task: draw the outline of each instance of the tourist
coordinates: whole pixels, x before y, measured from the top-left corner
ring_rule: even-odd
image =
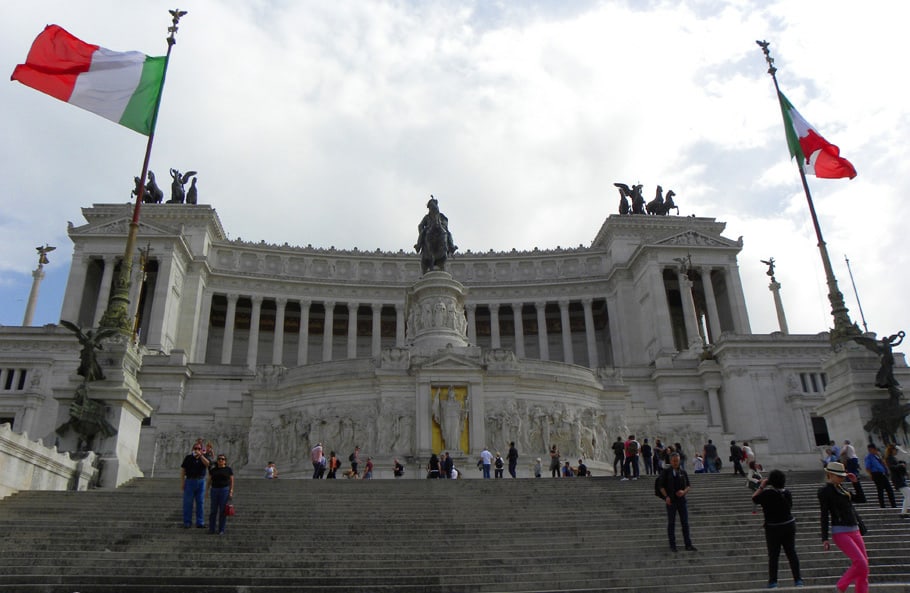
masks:
[[[323,468],[321,461],[323,457],[323,448],[321,443],[317,442],[315,446],[311,450],[311,461],[314,470],[312,478],[318,480],[321,476],[321,471]]]
[[[534,478],[542,478],[542,461],[539,456],[536,460],[533,470]]]
[[[839,458],[834,458],[830,461],[840,461],[844,466],[847,472],[856,476],[856,480],[852,482],[855,493],[852,500],[854,504],[867,502],[861,483],[860,461],[854,447],[852,445],[850,440],[844,440],[844,446],[840,452]],[[835,455],[832,450],[832,457]]]
[[[440,476],[440,472],[439,459],[436,453],[432,453],[429,459],[427,467],[428,472],[427,475],[427,479],[438,479]]]
[[[441,477],[447,479],[452,479],[457,476],[454,465],[454,460],[448,451],[443,454],[443,459],[441,463]]]
[[[844,593],[853,582],[856,593],[868,593],[869,562],[861,531],[865,530],[851,500],[851,496],[842,486],[843,479],[850,477],[856,478],[846,472],[844,466],[839,462],[831,462],[825,467],[827,483],[817,491],[821,510],[821,536],[824,550],[829,551],[829,530],[834,543],[851,561],[851,565],[838,581],[836,585],[838,591]]]
[[[572,468],[569,461],[567,460],[562,468],[562,477],[566,478],[567,477],[575,477],[575,473]]]
[[[497,451],[495,458],[494,465],[495,479],[501,479],[503,478],[505,462],[501,456],[500,452]]]
[[[368,456],[367,459],[363,476],[363,479],[372,479],[372,473],[374,465],[371,457]]]
[[[336,474],[337,470],[341,467],[341,461],[337,456],[334,450],[330,452],[330,456],[327,465],[327,472],[326,479],[336,479]]]
[[[514,441],[511,441],[509,447],[507,455],[508,465],[508,469],[509,473],[512,478],[517,478],[516,469],[517,468],[518,454]]]
[[[276,466],[273,461],[269,461],[265,469],[265,473],[264,477],[267,479],[274,479],[278,478],[278,471]]]
[[[675,451],[669,458],[669,466],[662,471],[660,478],[660,491],[665,500],[667,516],[667,528],[670,550],[675,553],[677,549],[675,531],[676,516],[679,516],[684,541],[685,549],[689,551],[697,551],[691,540],[688,519],[688,513],[686,496],[691,487],[687,473],[681,464],[681,456]]]
[[[624,444],[621,437],[617,437],[616,441],[612,445],[612,449],[614,453],[614,457],[613,468],[615,476],[619,476],[624,469],[624,458],[625,460]]]
[[[483,474],[483,479],[491,479],[490,468],[492,463],[493,457],[492,453],[486,447],[481,451],[480,458],[480,463]]]
[[[880,507],[885,508],[884,494],[887,493],[891,508],[896,508],[896,504],[894,491],[888,478],[888,470],[875,444],[870,443],[868,446],[868,453],[863,461],[867,472],[873,480],[875,484]]]
[[[204,527],[204,495],[206,480],[206,470],[210,465],[209,461],[203,454],[202,439],[192,446],[192,452],[184,458],[181,467],[181,478],[183,497],[183,528],[190,528],[192,523],[193,508],[195,507],[196,519],[196,525],[199,529]]]
[[[706,473],[705,464],[704,460],[700,454],[696,454],[694,459],[693,466],[694,473],[698,474],[702,473]]]
[[[218,454],[215,467],[209,471],[208,486],[210,497],[209,534],[215,534],[217,521],[218,535],[224,535],[226,523],[226,506],[233,495],[234,487],[234,475],[231,467],[227,465],[225,454]]]
[[[654,473],[659,474],[664,469],[664,463],[665,447],[659,438],[655,440],[652,463]]]
[[[646,475],[652,475],[654,472],[652,455],[653,451],[648,439],[645,437],[641,446],[641,457],[644,464]]]
[[[747,485],[753,493],[758,489],[763,479],[763,477],[759,470],[759,466],[754,461],[749,464],[750,470],[747,479]],[[756,515],[758,506],[753,499],[753,504],[752,513]]]
[[[682,446],[679,442],[675,442],[673,446],[673,451],[679,454],[680,458],[680,467],[685,468],[687,459],[687,455],[684,452]]]
[[[557,447],[554,443],[551,447],[549,455],[550,455],[550,459],[549,468],[551,472],[551,478],[558,478],[560,473],[560,455]]]
[[[359,457],[360,447],[355,445],[354,451],[349,455],[349,461],[351,465],[349,476],[351,478],[359,478],[358,468],[359,466]]]
[[[397,479],[402,477],[404,473],[404,468],[403,463],[402,465],[396,457],[393,463],[393,476]]]
[[[639,467],[640,443],[636,440],[634,435],[629,435],[628,439],[624,444],[625,458],[624,479],[638,480],[640,471]]]
[[[792,507],[792,495],[785,487],[786,476],[781,470],[772,470],[767,479],[763,479],[752,496],[753,503],[761,505],[764,516],[764,526],[768,555],[768,588],[778,588],[778,569],[780,552],[782,547],[788,560],[796,588],[803,586],[795,545],[796,523],[791,511]]]
[[[742,462],[744,457],[742,448],[738,445],[735,440],[731,440],[730,447],[730,460],[733,464],[733,475],[745,477],[746,475],[743,469]]]
[[[748,442],[744,442],[742,446],[743,454],[743,459],[748,467],[752,463],[756,461],[756,456],[753,450],[749,445]]]
[[[708,439],[708,443],[704,445],[702,454],[705,467],[707,473],[717,473],[717,465],[718,455],[717,448],[713,443],[713,439]]]
[[[902,493],[902,504],[900,518],[910,518],[910,485],[908,487],[906,462],[897,459],[897,448],[895,444],[890,444],[886,446],[885,454],[885,458],[894,487],[897,490]]]
[[[588,477],[588,467],[584,464],[583,459],[580,458],[578,461],[578,465],[576,469],[576,477]]]
[[[210,441],[206,443],[203,455],[209,462],[209,467],[211,468],[215,467],[216,457],[213,446],[213,443]]]

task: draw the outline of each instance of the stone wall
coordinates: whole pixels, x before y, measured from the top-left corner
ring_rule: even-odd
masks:
[[[0,428],[0,500],[21,490],[84,490],[96,482],[98,471],[95,466],[96,454],[90,453],[83,459],[74,459],[67,453],[59,453],[55,447],[46,447],[41,440],[31,441],[26,434],[13,433],[9,424],[2,424]]]

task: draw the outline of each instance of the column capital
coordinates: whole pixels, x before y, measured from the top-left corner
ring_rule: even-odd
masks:
[[[499,313],[498,312],[500,305],[499,303],[488,303],[488,307],[490,310],[492,315],[493,312]]]
[[[229,293],[225,295],[228,302],[236,304],[239,298],[239,294],[233,293]]]
[[[547,301],[534,301],[534,306],[539,310],[545,309],[546,305],[547,305]]]
[[[264,299],[265,298],[261,295],[254,295],[250,297],[252,305],[261,305]]]
[[[274,299],[276,304],[276,307],[285,307],[288,301],[287,297],[278,297]]]
[[[476,307],[477,307],[476,303],[466,303],[464,306],[466,311],[470,312],[472,313],[476,311]]]
[[[302,311],[304,311],[309,309],[312,303],[310,300],[300,300],[299,302],[301,310]]]
[[[513,309],[513,311],[520,313],[522,311],[524,303],[522,302],[514,302],[510,304]]]
[[[359,307],[360,306],[359,302],[347,302],[347,307],[349,311],[356,311]]]
[[[570,300],[568,299],[560,299],[556,302],[558,302],[558,306],[562,309],[566,308],[569,306]]]
[[[333,310],[337,302],[333,301],[325,301],[324,300],[323,305],[326,310]]]
[[[382,307],[383,307],[382,303],[371,303],[371,308],[374,313],[379,312],[381,312]]]

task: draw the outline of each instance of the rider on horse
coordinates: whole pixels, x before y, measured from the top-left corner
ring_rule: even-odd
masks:
[[[422,254],[424,261],[429,257],[431,261],[429,269],[437,267],[433,264],[438,263],[441,270],[447,255],[452,255],[458,248],[454,243],[452,236],[448,228],[448,218],[439,211],[437,200],[431,195],[431,199],[427,202],[428,213],[423,218],[418,226],[419,234],[415,248],[417,252]],[[439,227],[445,234],[445,243],[442,253],[432,253],[433,249],[428,244],[428,231],[432,232],[433,227]]]

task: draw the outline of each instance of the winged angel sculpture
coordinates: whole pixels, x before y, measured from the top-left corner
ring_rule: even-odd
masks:
[[[896,434],[900,428],[909,433],[906,418],[910,411],[910,404],[901,404],[902,392],[893,372],[894,364],[893,348],[901,344],[905,336],[905,331],[900,331],[895,334],[877,340],[864,336],[855,336],[851,339],[880,356],[880,367],[875,378],[875,387],[889,390],[889,399],[873,405],[873,418],[864,427],[867,431],[879,434],[884,442],[896,442]]]

